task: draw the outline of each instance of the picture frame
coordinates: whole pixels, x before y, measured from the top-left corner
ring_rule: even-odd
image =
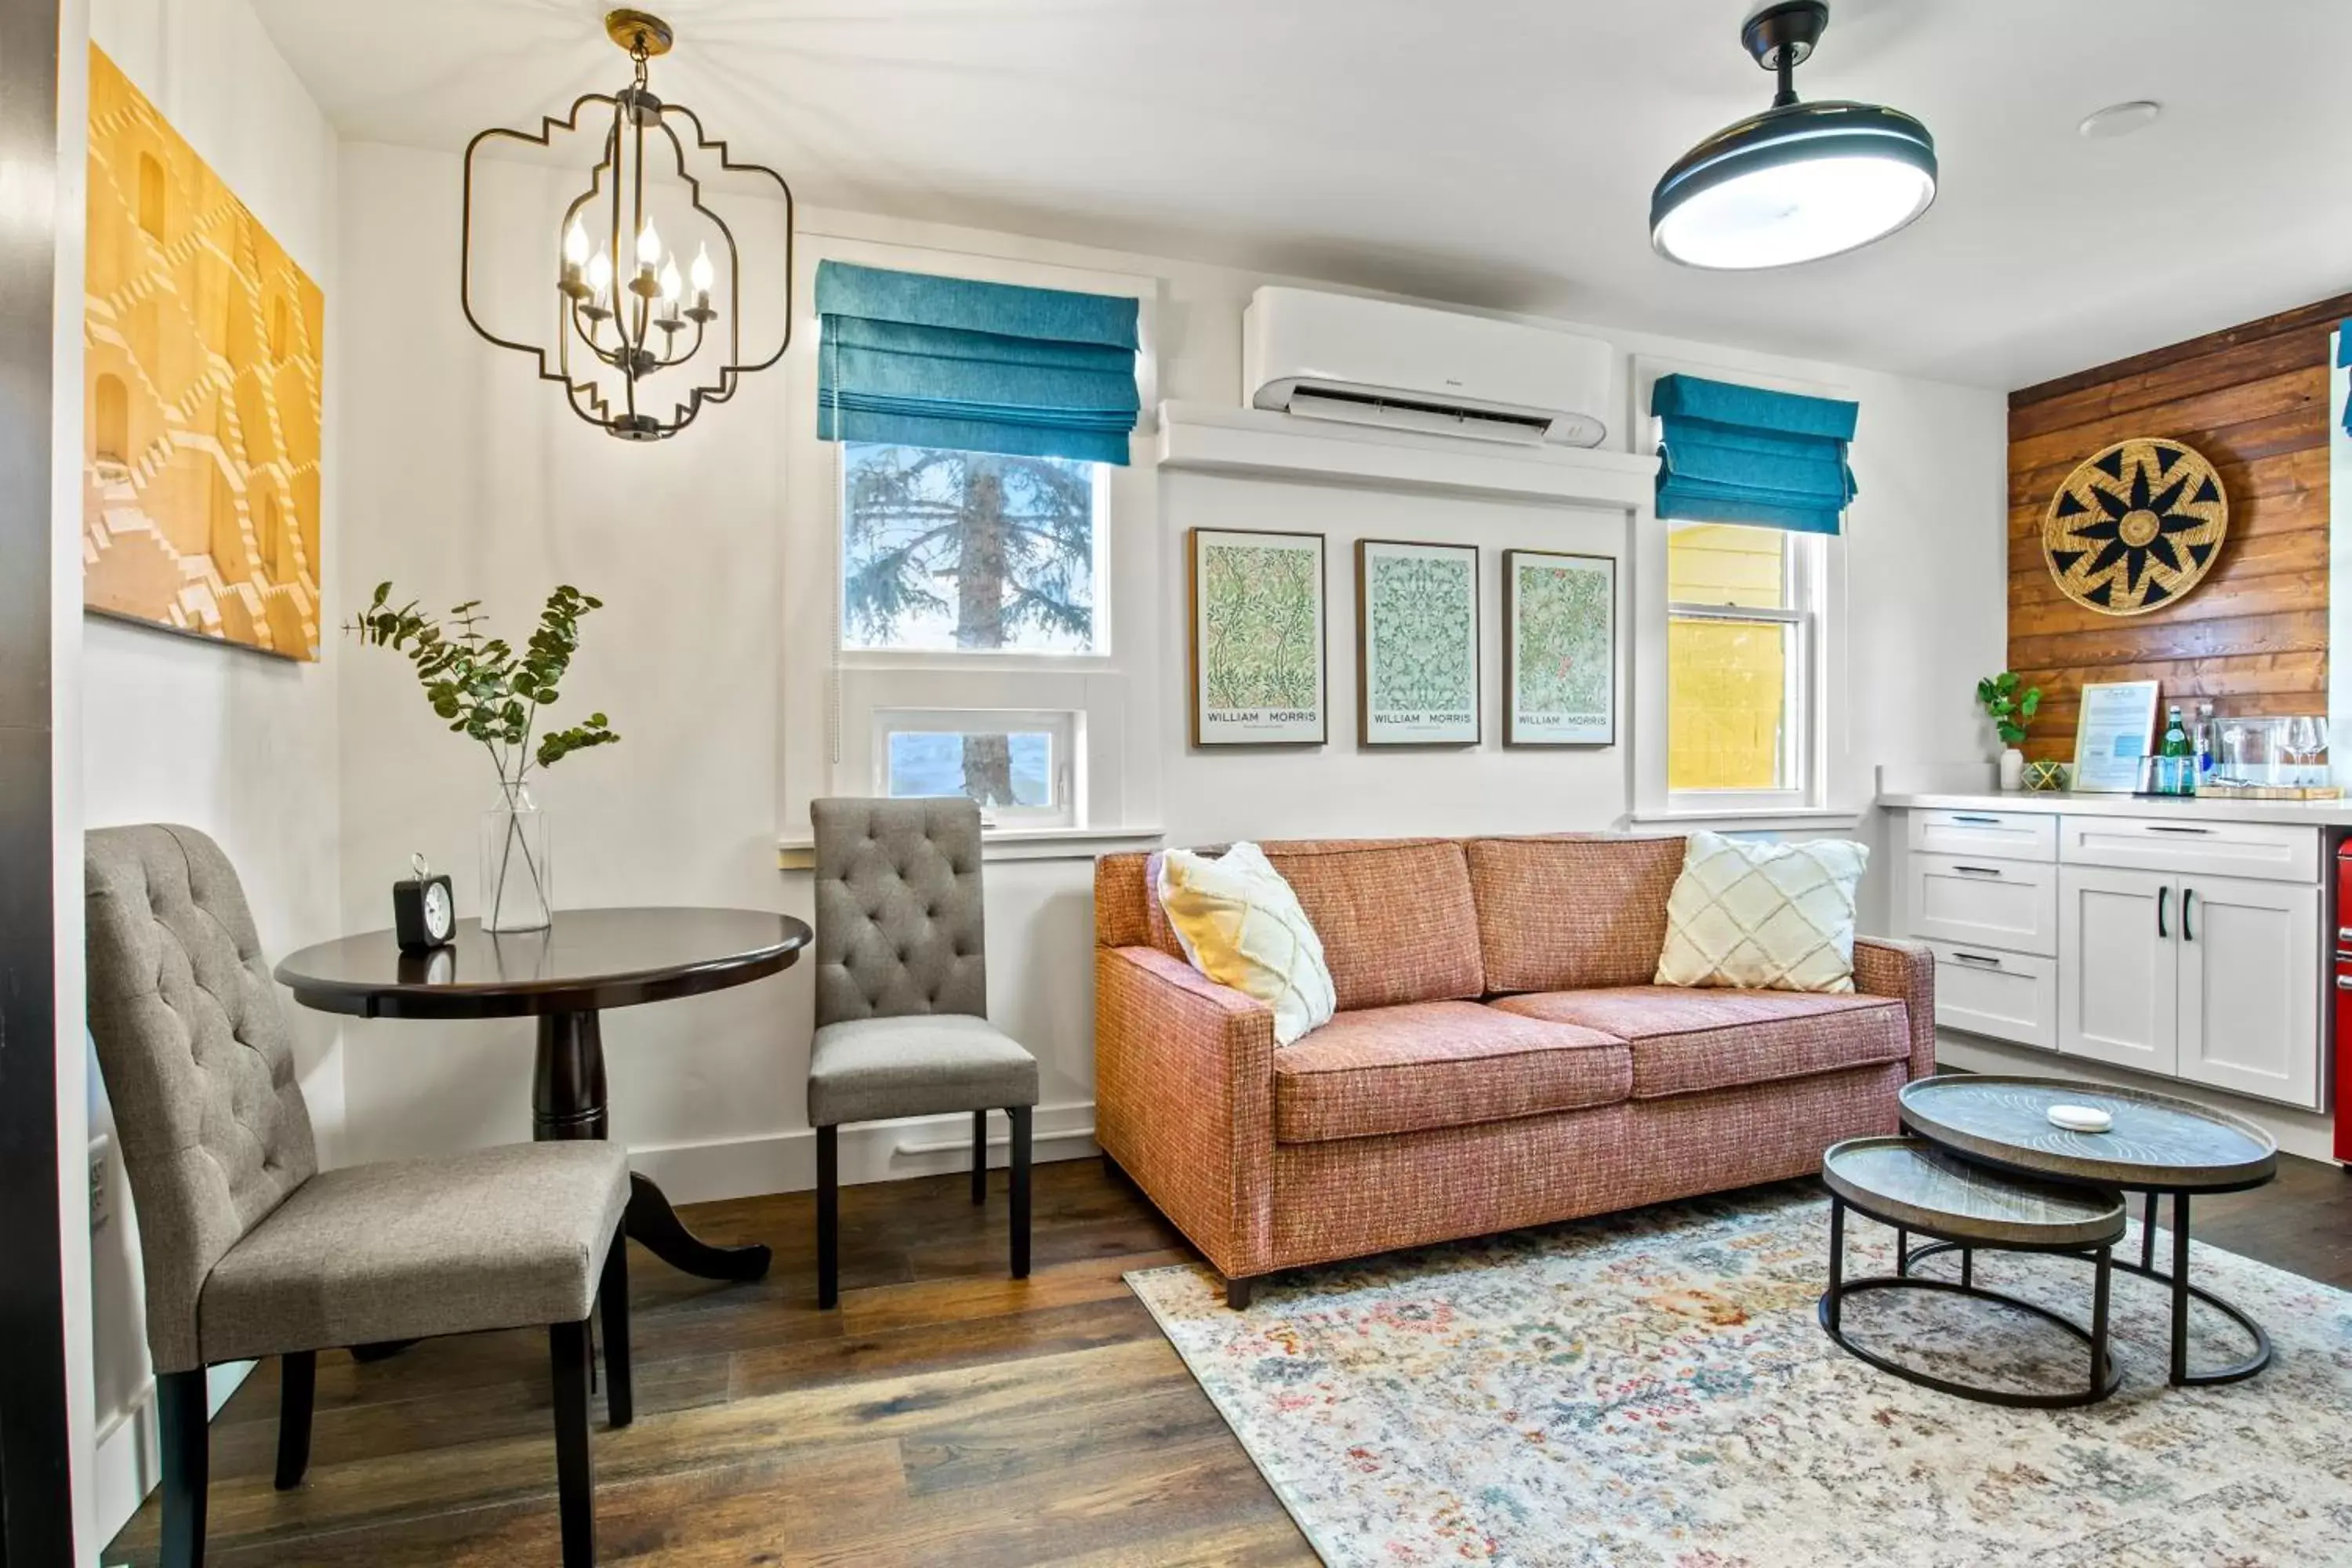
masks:
[[[1617,561],[1614,556],[1507,549],[1503,553],[1504,745],[1610,747],[1617,742]]]
[[[1328,603],[1325,536],[1319,533],[1196,528],[1187,531],[1186,552],[1191,742],[1193,747],[1323,745],[1328,739]]]
[[[2158,710],[2159,681],[2086,682],[2081,691],[2071,789],[2082,793],[2135,793],[2139,789],[2142,763],[2151,750]]]
[[[1359,745],[1363,747],[1475,746],[1483,741],[1483,645],[1478,547],[1472,545],[1360,538],[1355,544]]]

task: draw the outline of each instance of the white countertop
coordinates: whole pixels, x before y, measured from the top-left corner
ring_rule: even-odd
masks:
[[[1890,810],[1914,808],[2017,813],[2035,813],[2272,824],[2311,827],[2352,826],[2352,799],[2309,801],[2158,798],[2120,794],[2021,791],[1969,793],[1890,793],[1879,795],[1876,804]]]

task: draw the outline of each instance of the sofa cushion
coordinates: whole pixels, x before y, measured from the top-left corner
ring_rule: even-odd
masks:
[[[1632,1053],[1632,1098],[1643,1100],[1903,1059],[1910,1050],[1907,1011],[1902,1000],[1864,995],[1640,985],[1525,994],[1500,999],[1491,1005],[1516,1016],[1599,1030],[1629,1041]]]
[[[1479,998],[1486,990],[1479,952],[1475,910],[1463,847],[1453,840],[1402,840],[1372,842],[1269,842],[1263,847],[1270,861],[1289,883],[1322,942],[1340,1011],[1420,1002]]]
[[[1592,1029],[1508,1015],[1471,1002],[1440,1001],[1342,1012],[1323,1026],[1275,1053],[1275,1113],[1277,1142],[1307,1142],[1472,1124],[1618,1102],[1625,1099],[1633,1076],[1626,1043]]]
[[[1563,837],[1475,838],[1466,845],[1467,868],[1476,903],[1478,936],[1486,986],[1495,993],[1646,984],[1654,978],[1665,934],[1667,899],[1685,861],[1685,843],[1681,837]]]

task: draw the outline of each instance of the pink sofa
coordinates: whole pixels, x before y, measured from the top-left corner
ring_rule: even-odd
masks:
[[[1227,1279],[1229,1300],[1245,1306],[1254,1280],[1276,1270],[1602,1212],[1807,1173],[1832,1141],[1895,1130],[1900,1085],[1933,1070],[1933,961],[1916,944],[1858,940],[1853,995],[1653,986],[1681,838],[1557,837],[1271,842],[1263,847],[1294,888],[1325,947],[1340,1009],[1331,1023],[1277,1050],[1268,1007],[1189,968],[1156,900],[1157,856],[1106,856],[1097,868],[1097,1140]]]

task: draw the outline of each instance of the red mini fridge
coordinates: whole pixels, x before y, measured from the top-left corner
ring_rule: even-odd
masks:
[[[2352,1107],[2347,1107],[2344,1096],[2352,1090],[2352,839],[2339,847],[2336,867],[2332,987],[2336,1091],[2335,1152],[2337,1161],[2352,1164]]]

